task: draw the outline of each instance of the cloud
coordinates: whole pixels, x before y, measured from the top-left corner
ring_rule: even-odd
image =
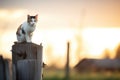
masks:
[[[102,0],[1,0],[0,3],[0,8],[13,9],[20,9],[18,8],[26,9],[28,10],[28,14],[35,13],[37,13],[41,15],[46,16],[46,17],[49,21],[47,23],[51,21],[54,21],[53,18],[58,19],[60,16],[60,19],[67,20],[68,24],[70,21],[75,25],[92,26],[120,26],[120,15],[119,17],[120,11],[120,0]],[[84,10],[84,15],[83,12],[83,8]],[[59,21],[60,20],[55,20],[55,21]],[[53,22],[54,25],[55,22]]]
[[[67,0],[0,0],[0,7],[3,8],[29,8],[27,9],[32,8],[36,8],[42,6],[46,6],[46,7],[50,5],[50,6],[55,5],[56,5],[56,6],[62,2],[62,3],[66,3],[64,4],[71,2]],[[73,1],[72,0],[72,2],[73,2]],[[62,4],[61,3],[61,5],[62,5]]]
[[[41,0],[0,0],[0,7],[3,8],[30,8],[39,6],[42,2]]]

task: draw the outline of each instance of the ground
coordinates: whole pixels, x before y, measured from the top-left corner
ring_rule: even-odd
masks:
[[[78,73],[73,70],[71,70],[70,77],[70,79],[68,80],[120,80],[120,72],[92,72]],[[61,69],[62,70],[58,69],[55,70],[51,69],[53,70],[44,69],[44,76],[43,80],[66,80],[64,75],[65,71]]]

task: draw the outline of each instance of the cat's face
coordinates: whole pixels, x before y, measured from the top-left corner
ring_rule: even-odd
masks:
[[[27,22],[32,26],[36,26],[36,24],[38,20],[38,15],[32,16],[28,15],[27,18]]]

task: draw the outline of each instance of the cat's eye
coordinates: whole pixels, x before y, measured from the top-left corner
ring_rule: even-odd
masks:
[[[35,18],[34,21],[34,22],[38,22],[37,21]],[[31,23],[33,20],[31,19],[30,20]]]

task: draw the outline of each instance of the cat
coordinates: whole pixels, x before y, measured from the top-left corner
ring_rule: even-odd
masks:
[[[34,16],[27,15],[27,21],[26,21],[18,27],[16,34],[17,36],[18,43],[27,42],[29,43],[33,41],[31,41],[32,35],[36,27],[36,23],[38,22],[38,14]]]

